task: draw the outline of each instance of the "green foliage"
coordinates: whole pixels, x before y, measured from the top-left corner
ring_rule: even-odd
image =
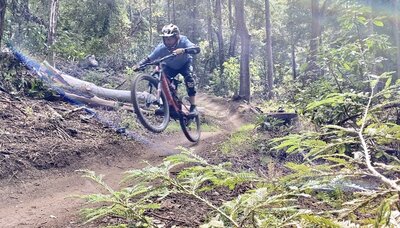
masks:
[[[299,215],[308,211],[304,210],[297,210],[295,201],[297,197],[307,197],[307,195],[299,195],[289,192],[281,194],[274,194],[274,189],[267,187],[262,187],[248,192],[239,196],[235,199],[224,203],[222,209],[240,224],[240,227],[282,227],[288,224],[294,220],[299,219]],[[211,219],[212,222],[219,221],[220,225],[222,222],[227,228],[231,225],[221,217],[217,216]]]
[[[202,132],[215,132],[219,130],[218,126],[214,125],[210,123],[202,122],[201,124],[201,128]]]
[[[224,154],[225,153],[237,152],[238,148],[245,149],[250,145],[252,144],[255,126],[253,124],[249,124],[241,127],[235,132],[231,134],[230,139],[221,144],[221,150]]]
[[[338,228],[341,227],[337,224],[328,219],[319,216],[309,215],[302,215],[301,217],[308,222],[310,222],[310,223],[318,226],[319,227],[334,228]]]
[[[166,130],[167,134],[168,133],[180,132],[181,130],[181,128],[179,122],[175,121],[171,121],[168,126]]]
[[[222,75],[218,75],[220,74],[220,69],[215,69],[212,74],[212,78],[211,85],[215,94],[219,95],[236,94],[238,93],[239,87],[239,77],[240,73],[239,60],[236,58],[231,57],[226,61],[225,61],[223,65],[224,70]]]
[[[392,205],[390,199],[397,197],[398,185],[390,180],[391,176],[399,173],[399,159],[382,149],[382,145],[391,146],[397,146],[400,138],[398,134],[399,126],[390,119],[381,118],[384,107],[389,107],[398,99],[395,91],[400,87],[396,84],[391,86],[389,81],[381,91],[375,94],[370,92],[332,93],[327,95],[325,99],[308,104],[307,109],[317,109],[325,106],[334,107],[345,104],[350,108],[359,110],[352,123],[345,126],[331,125],[326,125],[318,132],[307,132],[299,134],[293,134],[272,140],[277,150],[285,149],[287,153],[300,153],[304,159],[304,164],[287,163],[287,167],[291,169],[293,173],[282,178],[285,184],[302,192],[307,192],[326,204],[339,209],[340,218],[347,218],[351,219],[372,210],[377,219],[373,221],[367,219],[362,221],[362,225],[373,224],[377,227],[388,225]],[[304,217],[310,222],[324,226],[333,227],[337,224],[331,224],[329,220],[313,217]],[[363,174],[374,177],[387,185],[382,189],[377,186],[372,186],[370,180],[362,178]],[[379,165],[379,172],[376,167],[381,160],[394,165]],[[374,81],[388,76],[388,74],[384,73]],[[324,211],[327,215],[334,216],[334,212]],[[375,89],[376,83],[371,83],[371,91]],[[343,197],[342,191],[346,191],[350,195]],[[330,191],[328,196],[325,192],[321,194],[321,190]],[[338,200],[343,201],[343,205],[337,204]],[[341,190],[338,195],[336,190]],[[395,210],[396,215],[399,210]],[[393,217],[394,221],[398,221]]]
[[[257,181],[260,179],[253,174],[247,173],[236,173],[226,170],[228,164],[212,165],[202,158],[185,149],[181,148],[183,153],[167,157],[161,165],[157,166],[149,166],[145,168],[127,171],[122,183],[129,183],[129,187],[125,187],[118,191],[112,189],[103,181],[102,176],[97,176],[91,171],[83,170],[84,174],[83,176],[92,180],[103,188],[107,194],[92,194],[79,197],[94,205],[92,208],[83,209],[82,212],[88,222],[107,217],[117,217],[122,219],[126,225],[139,225],[152,224],[152,220],[147,216],[145,212],[159,208],[159,204],[156,199],[161,197],[161,199],[173,193],[188,195],[208,205],[210,209],[218,211],[227,218],[230,219],[229,215],[224,214],[221,210],[206,199],[200,196],[200,192],[213,189],[220,186],[225,186],[233,189],[236,185],[246,182]],[[194,165],[180,171],[178,175],[175,176],[170,173],[172,169],[183,164],[190,164]]]
[[[105,206],[100,206],[92,208],[87,208],[80,210],[86,220],[86,223],[109,216],[112,217],[122,218],[126,219],[129,224],[139,226],[142,224],[146,224],[151,223],[151,219],[143,214],[148,209],[160,208],[158,204],[152,203],[151,198],[157,192],[149,192],[149,187],[141,185],[136,185],[129,187],[117,192],[112,189],[103,181],[102,176],[96,176],[93,171],[81,170],[83,173],[83,177],[90,179],[101,186],[108,193],[104,194],[92,194],[84,196],[80,196],[80,198],[84,199],[87,203],[96,204],[100,203]],[[130,199],[135,199],[138,198],[135,202]],[[144,195],[145,192],[149,193]]]
[[[58,40],[55,46],[53,47],[56,52],[62,57],[67,59],[76,60],[83,59],[90,51],[86,49],[84,43],[82,39],[79,35],[66,31],[66,32],[61,33],[58,38]]]
[[[391,214],[390,203],[387,201],[389,200],[384,200],[378,210],[378,214],[375,222],[374,227],[378,227],[387,226],[390,224],[390,218]]]
[[[18,63],[17,64],[15,58],[7,54],[0,54],[0,69],[2,69],[0,72],[0,87],[11,93],[16,94],[22,94],[24,95],[42,99],[47,99],[55,97],[55,92],[50,89],[44,82],[28,71],[25,67]]]

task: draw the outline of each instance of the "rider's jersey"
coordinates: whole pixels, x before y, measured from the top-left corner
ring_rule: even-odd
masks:
[[[189,40],[186,36],[180,35],[180,38],[176,46],[173,50],[170,50],[165,46],[163,42],[160,43],[153,51],[148,57],[151,61],[161,58],[168,55],[172,53],[172,51],[179,48],[187,48],[197,46]],[[173,58],[166,60],[166,65],[171,68],[177,70],[183,67],[186,63],[192,59],[192,55],[185,53],[184,54],[178,55]]]

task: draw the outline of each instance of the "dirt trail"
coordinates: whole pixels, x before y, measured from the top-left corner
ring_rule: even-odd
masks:
[[[77,211],[83,203],[79,200],[67,196],[86,194],[96,192],[96,187],[92,182],[80,177],[79,173],[66,169],[48,170],[39,172],[36,179],[11,179],[2,181],[0,188],[0,227],[83,227]],[[106,183],[114,188],[118,188],[118,182],[125,171],[134,168],[141,168],[146,165],[141,161],[146,160],[153,164],[160,163],[164,157],[178,152],[175,148],[179,146],[192,148],[196,151],[208,150],[218,145],[222,135],[227,134],[241,125],[243,121],[240,115],[235,113],[238,104],[226,102],[222,99],[214,98],[203,94],[198,96],[198,104],[200,111],[222,128],[215,132],[202,132],[202,142],[196,145],[190,144],[181,132],[167,136],[160,134],[152,140],[159,143],[141,146],[127,142],[124,148],[124,154],[119,151],[107,151],[108,156],[101,158],[95,158],[76,168],[92,170],[99,174],[104,174]]]

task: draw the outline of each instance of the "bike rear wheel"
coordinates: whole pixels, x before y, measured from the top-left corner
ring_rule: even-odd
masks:
[[[159,133],[163,131],[168,126],[169,120],[169,107],[164,93],[161,90],[160,99],[157,99],[157,92],[158,80],[152,76],[144,74],[139,74],[134,80],[131,87],[131,98],[135,113],[136,113],[137,117],[144,127],[151,131],[155,133]]]
[[[196,115],[197,116],[192,116],[185,114],[182,113],[179,119],[180,125],[183,132],[187,139],[192,142],[196,142],[197,143],[200,139],[201,132],[200,127],[200,114]],[[182,99],[183,104],[182,105],[182,109],[186,112],[190,111],[189,110],[190,104],[186,98]]]

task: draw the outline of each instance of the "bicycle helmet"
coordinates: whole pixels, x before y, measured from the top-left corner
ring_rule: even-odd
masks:
[[[161,35],[159,35],[163,38],[163,42],[166,47],[171,50],[175,48],[177,44],[180,37],[179,36],[180,33],[179,29],[176,25],[172,24],[167,24],[169,25],[166,25],[162,28]]]
[[[176,25],[172,24],[167,24],[169,25],[166,25],[162,28],[161,35],[159,36],[166,37],[179,36],[180,32],[178,27]]]

